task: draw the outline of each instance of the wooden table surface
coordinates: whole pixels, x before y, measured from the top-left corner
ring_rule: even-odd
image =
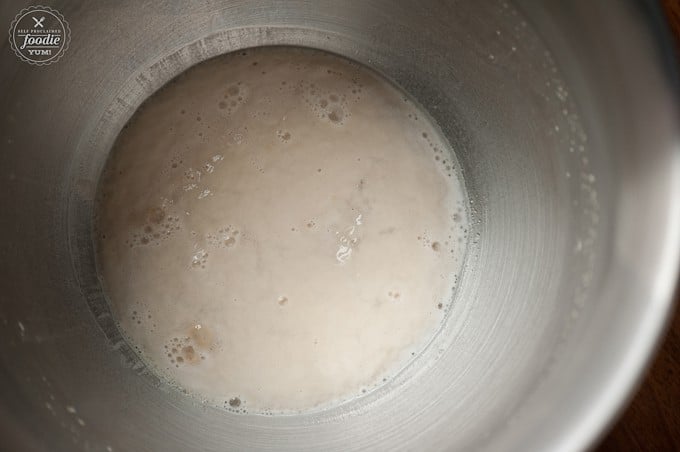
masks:
[[[630,451],[671,452],[680,451],[680,291],[676,291],[676,311],[663,344],[638,392],[625,412],[609,433],[594,452],[623,452]],[[675,34],[680,63],[680,0],[662,0],[663,5],[672,28]]]
[[[680,310],[676,310],[674,318],[662,347],[637,394],[626,411],[600,445],[596,448],[596,452],[621,452],[632,451],[668,452],[680,451]]]

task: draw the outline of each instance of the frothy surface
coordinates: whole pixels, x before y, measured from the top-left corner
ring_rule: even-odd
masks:
[[[141,107],[119,137],[100,184],[97,211],[98,262],[112,307],[123,333],[137,346],[143,359],[163,377],[207,401],[233,410],[265,413],[307,409],[348,400],[385,382],[431,340],[445,314],[465,250],[467,225],[464,190],[451,154],[437,130],[405,95],[376,74],[346,60],[317,51],[288,48],[262,48],[220,57],[196,66],[158,92]]]

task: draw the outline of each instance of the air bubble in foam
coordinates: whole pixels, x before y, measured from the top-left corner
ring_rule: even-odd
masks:
[[[203,249],[199,249],[195,251],[191,257],[190,267],[194,269],[205,268],[206,263],[209,255],[207,251]]]
[[[167,215],[166,210],[161,207],[156,206],[147,210],[146,221],[136,228],[131,231],[125,243],[131,248],[152,245],[157,245],[166,240],[178,230],[180,229],[179,218],[171,215]]]
[[[240,231],[232,226],[228,226],[218,230],[217,232],[211,233],[206,233],[206,240],[209,246],[216,248],[231,248],[237,244],[237,239],[240,233]]]
[[[207,197],[212,196],[213,192],[209,189],[203,189],[199,194],[197,198],[198,199],[203,199]]]
[[[289,131],[281,130],[277,130],[277,135],[280,140],[285,143],[286,143],[290,140],[292,136],[290,132]]]

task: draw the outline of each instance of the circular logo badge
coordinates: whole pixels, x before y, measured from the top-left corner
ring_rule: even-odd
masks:
[[[57,11],[51,8],[43,6],[32,6],[21,11],[14,19],[9,30],[9,39],[11,47],[15,53],[21,60],[33,65],[47,65],[58,61],[63,55],[67,49],[70,41],[70,28],[63,16]]]

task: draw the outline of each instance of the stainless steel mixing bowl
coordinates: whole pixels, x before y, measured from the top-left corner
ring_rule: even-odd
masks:
[[[0,185],[0,450],[37,451],[410,450],[573,451],[593,443],[625,402],[645,366],[668,316],[680,249],[680,145],[677,81],[654,7],[642,2],[573,0],[460,1],[300,0],[102,1],[54,2],[72,28],[72,43],[60,62],[38,68],[19,61],[4,38],[0,62],[1,129]],[[413,94],[441,126],[462,164],[474,220],[467,264],[444,328],[425,353],[383,388],[335,409],[292,416],[238,415],[203,405],[166,386],[146,370],[117,332],[95,271],[91,228],[92,202],[100,172],[115,137],[136,106],[167,81],[191,65],[218,54],[254,46],[279,44],[309,46],[341,54],[378,70]],[[0,24],[7,27],[25,3],[2,2]]]

